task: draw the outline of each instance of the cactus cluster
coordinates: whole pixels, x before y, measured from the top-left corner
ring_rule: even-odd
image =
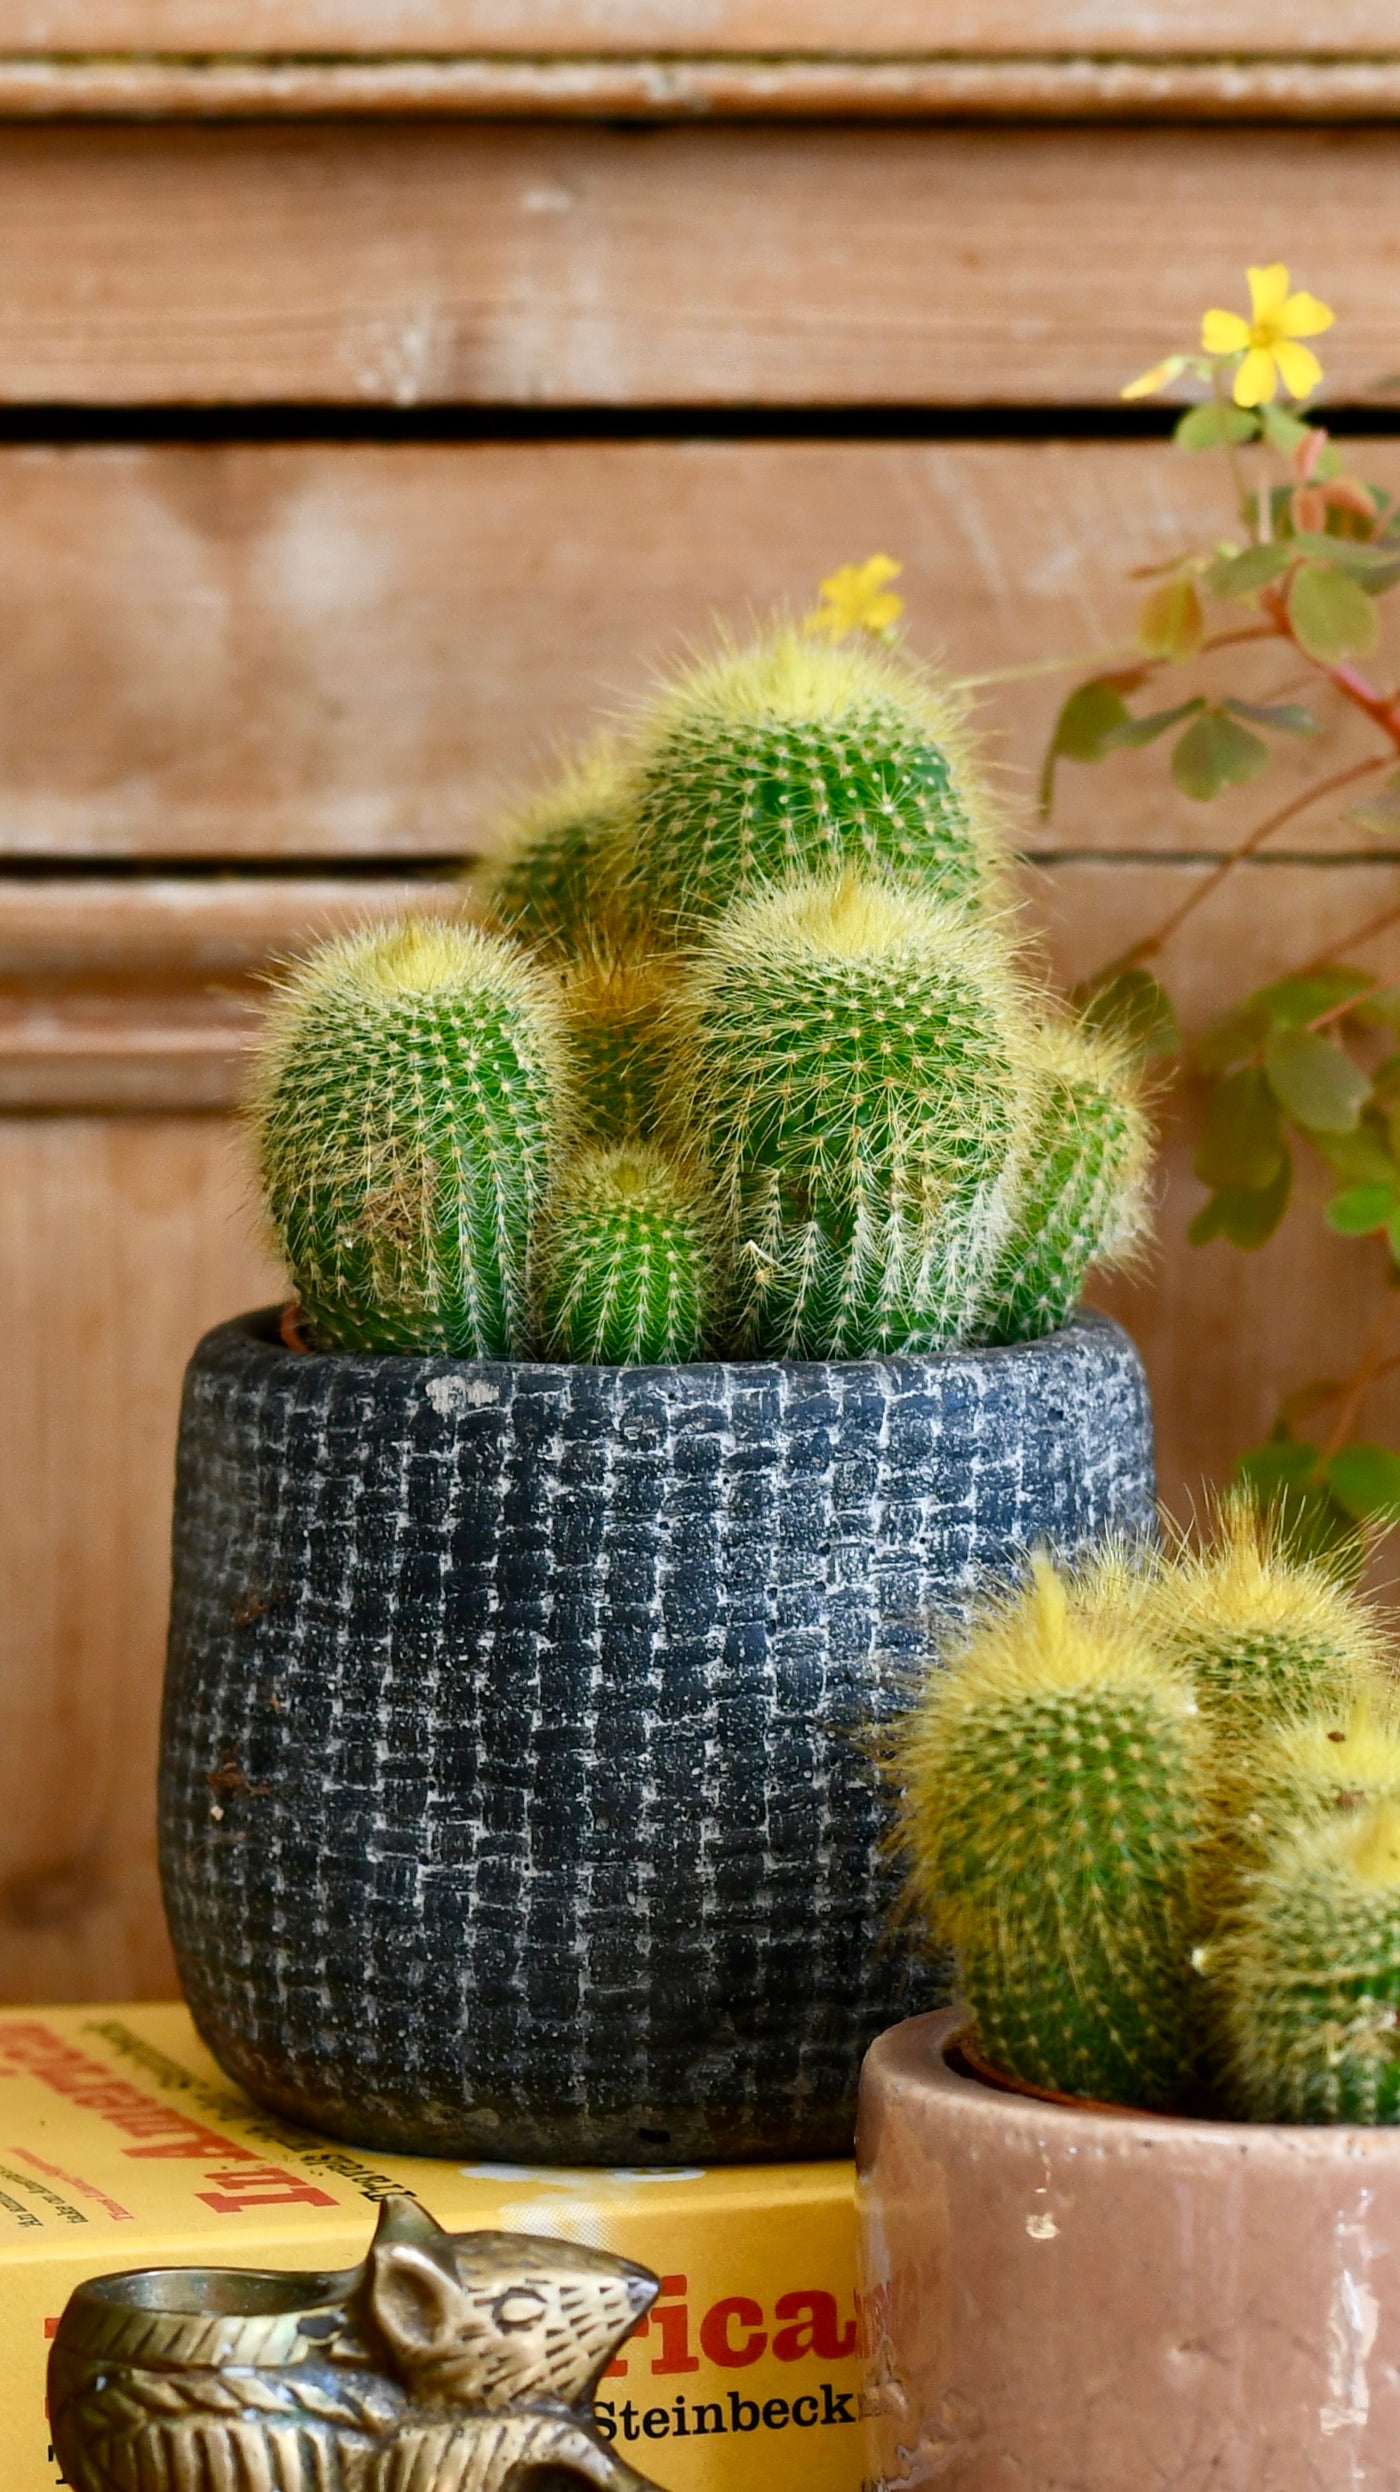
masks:
[[[1238,1494],[1225,1502],[1206,1548],[1115,1550],[1077,1569],[1035,1560],[1027,1586],[985,1601],[935,1670],[901,1732],[895,1757],[913,1906],[956,1952],[975,2052],[1025,2084],[1138,2109],[1216,2111],[1246,2119],[1400,2121],[1400,1698],[1373,1613],[1314,1563],[1289,1555],[1277,1527]]]
[[[1120,1049],[1067,1021],[1026,976],[1007,910],[1005,838],[952,690],[885,648],[828,646],[781,624],[744,649],[725,645],[666,684],[625,734],[597,743],[509,822],[457,925],[387,927],[330,947],[290,979],[268,1022],[254,1100],[265,1200],[315,1336],[330,1345],[644,1361],[709,1355],[838,1358],[1030,1339],[1065,1322],[1092,1267],[1123,1258],[1141,1227],[1148,1134],[1135,1071]],[[597,1240],[595,1269],[580,1266],[585,1234]]]

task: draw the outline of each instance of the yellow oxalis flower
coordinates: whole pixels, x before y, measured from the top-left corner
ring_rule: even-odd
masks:
[[[820,605],[805,619],[804,630],[811,635],[825,635],[833,644],[859,628],[880,636],[888,631],[904,612],[904,599],[887,585],[901,573],[903,564],[883,554],[875,554],[861,565],[845,564],[820,582]]]
[[[1234,403],[1247,409],[1269,402],[1277,395],[1280,383],[1294,399],[1306,397],[1322,379],[1322,368],[1313,352],[1296,341],[1325,332],[1335,320],[1332,309],[1308,292],[1289,292],[1289,270],[1284,263],[1247,269],[1251,300],[1251,319],[1219,308],[1206,311],[1202,325],[1202,347],[1210,355],[1243,354],[1233,382]]]

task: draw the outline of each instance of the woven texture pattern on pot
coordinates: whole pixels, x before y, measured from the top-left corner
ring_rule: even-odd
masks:
[[[162,1873],[180,1973],[201,2031],[231,2075],[288,2113],[366,2143],[429,2152],[627,2164],[848,2152],[860,2059],[875,2032],[941,1997],[939,1974],[889,1923],[898,1874],[879,1846],[888,1813],[866,1735],[903,1703],[931,1615],[958,1605],[982,1567],[1005,1567],[1040,1536],[1072,1549],[1112,1526],[1145,1527],[1152,1493],[1150,1413],[1137,1353],[1106,1319],[1085,1316],[1056,1337],[1010,1349],[851,1363],[597,1368],[287,1352],[264,1317],[224,1326],[203,1341],[189,1370],[180,1445],[161,1793]]]

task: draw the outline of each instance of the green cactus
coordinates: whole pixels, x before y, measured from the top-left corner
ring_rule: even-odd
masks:
[[[958,904],[976,903],[997,877],[998,835],[993,806],[972,770],[962,706],[952,692],[883,651],[847,646],[825,648],[787,627],[744,649],[730,647],[687,671],[655,705],[639,727],[624,848],[634,906],[660,930],[717,914],[748,887],[855,866],[889,869]]]
[[[712,1315],[715,1287],[715,1225],[700,1183],[651,1146],[634,1143],[585,1149],[567,1166],[548,1205],[539,1258],[540,1329],[546,1354],[577,1361],[614,1364],[660,1364],[696,1358]]]
[[[271,1221],[307,1313],[328,1342],[345,1348],[518,1356],[528,1336],[529,1228],[549,1180],[561,1118],[567,1113],[568,1077],[554,983],[505,941],[462,924],[408,921],[361,932],[328,944],[288,978],[268,1019],[251,1098],[263,1190]]]
[[[1206,1974],[1218,2001],[1226,2082],[1231,2106],[1250,2120],[1393,2123],[1400,2119],[1400,1801],[1385,1796],[1321,1825],[1302,1825],[1281,1837],[1249,1881],[1245,1897],[1220,1939],[1205,1954]]]
[[[1191,1966],[1206,1778],[1201,1729],[1190,1681],[1134,1637],[1076,1609],[1073,1586],[1039,1558],[1026,1593],[985,1606],[944,1673],[936,1670],[902,1734],[896,1760],[913,1895],[953,1949],[983,2055],[1027,2083],[1139,2108],[1169,2108],[1189,2094],[1195,2067],[1199,1983]]]
[[[735,1337],[747,1354],[854,1358],[880,1351],[935,1348],[964,1338],[1005,1232],[1024,1139],[1029,1094],[1021,1002],[1004,943],[925,894],[849,875],[750,894],[715,923],[679,981],[668,1015],[668,1107],[704,1155],[738,1246]]]
[[[1280,1526],[1241,1490],[1224,1498],[1214,1541],[1199,1552],[1184,1548],[1156,1574],[1146,1623],[1161,1650],[1191,1669],[1204,1710],[1232,1721],[1241,1739],[1324,1707],[1346,1707],[1381,1667],[1378,1632],[1361,1603],[1319,1562],[1290,1556]]]
[[[1077,1303],[1089,1267],[1122,1262],[1141,1232],[1150,1137],[1130,1059],[1107,1039],[1053,1024],[1040,1032],[1036,1045],[1038,1114],[1014,1219],[991,1282],[979,1329],[993,1343],[1038,1338],[1062,1325]]]
[[[615,747],[610,739],[600,736],[556,777],[555,781],[510,816],[499,837],[495,853],[477,864],[469,878],[470,889],[492,923],[535,950],[568,957],[597,935],[622,931],[622,913],[617,874],[610,857],[624,803]]]
[[[644,954],[614,951],[599,943],[589,943],[567,967],[562,987],[566,1032],[575,1073],[580,1135],[602,1142],[650,1137],[658,1113],[659,1024],[671,980],[664,963]]]

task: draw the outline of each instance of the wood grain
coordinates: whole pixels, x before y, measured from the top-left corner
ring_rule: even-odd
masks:
[[[0,1285],[10,1318],[7,1391],[0,1399],[0,1456],[7,1485],[0,1517],[0,1574],[10,1588],[0,1610],[0,1998],[106,1997],[166,1992],[171,1975],[153,1874],[151,1790],[165,1613],[171,1459],[181,1366],[199,1331],[225,1314],[278,1296],[281,1283],[260,1250],[238,1143],[226,1119],[151,1116],[0,1118]],[[1362,1249],[1329,1237],[1314,1213],[1298,1212],[1262,1256],[1247,1259],[1221,1244],[1193,1251],[1184,1232],[1202,1193],[1189,1172],[1189,1146],[1173,1109],[1168,1125],[1158,1243],[1137,1280],[1102,1293],[1140,1338],[1157,1402],[1162,1486],[1178,1510],[1269,1424],[1285,1390],[1354,1361],[1369,1316]],[[1171,979],[1186,1020],[1194,1027],[1245,980],[1286,968],[1396,896],[1394,869],[1337,864],[1250,868],[1202,913]],[[1077,975],[1198,879],[1200,867],[1103,861],[1036,868],[1033,897],[1062,975]],[[1379,1435],[1400,1435],[1400,1387],[1378,1391],[1363,1423]],[[113,936],[116,958],[137,962],[151,933],[134,914]],[[253,939],[257,905],[249,894],[241,934],[224,933],[231,951]],[[1400,974],[1400,941],[1371,954],[1388,975]]]
[[[1301,0],[948,0],[870,0],[854,11],[847,0],[181,0],[177,13],[167,0],[2,0],[0,46],[20,50],[290,53],[711,51],[881,53],[941,51],[1047,52],[1374,54],[1395,47],[1394,14],[1383,0],[1337,0],[1323,13]]]
[[[357,924],[422,906],[445,912],[462,906],[460,885],[383,877],[344,881],[289,878],[269,883],[146,879],[133,883],[94,878],[62,882],[0,880],[0,1111],[132,1112],[225,1110],[237,1103],[246,1069],[246,1054],[273,965]]]
[[[275,1295],[276,1276],[258,1247],[236,1140],[222,1120],[0,1119],[0,1251],[12,1348],[0,1410],[0,1449],[6,1490],[0,1536],[7,1593],[0,1614],[0,1990],[7,1999],[166,1994],[172,1978],[155,1877],[153,1768],[167,1589],[168,1509],[180,1374],[193,1338],[229,1309]]]
[[[457,857],[481,846],[508,791],[543,767],[552,747],[633,699],[714,613],[736,623],[779,602],[804,612],[829,568],[879,549],[903,558],[911,644],[970,676],[1115,649],[1128,655],[1138,589],[1123,576],[1229,524],[1215,462],[1155,445],[696,442],[14,450],[0,453],[0,844],[11,857],[375,859]],[[1253,788],[1210,807],[1173,792],[1159,751],[1063,771],[1053,823],[1035,821],[1030,793],[1068,671],[986,687],[983,716],[1029,846],[1188,850],[1235,837],[1273,797]],[[1334,758],[1332,744],[1280,753],[1277,802]],[[1289,831],[1292,847],[1354,846],[1357,835],[1325,810]],[[1362,472],[1400,487],[1400,444],[1358,441],[1347,453]],[[1266,694],[1287,674],[1272,656],[1229,680]]]
[[[1388,236],[1400,220],[1400,137],[1382,128],[1297,129],[1284,148],[1264,129],[889,127],[878,136],[844,125],[635,129],[410,121],[236,126],[10,125],[0,155],[0,390],[9,403],[313,402],[370,405],[945,405],[1116,402],[1123,379],[1196,330],[1202,304],[1240,295],[1243,262],[1259,233],[1338,309],[1333,386],[1354,397],[1396,364]]]
[[[512,58],[492,55],[274,59],[0,55],[0,115],[29,117],[162,118],[419,115],[485,118],[835,118],[1224,119],[1274,122],[1394,119],[1400,115],[1400,57],[1335,58],[993,57],[851,57],[651,56]]]

